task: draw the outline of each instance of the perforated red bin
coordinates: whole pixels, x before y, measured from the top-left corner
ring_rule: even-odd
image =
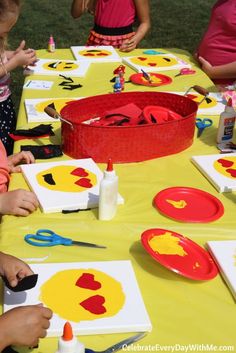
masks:
[[[108,158],[112,158],[113,162],[117,163],[136,162],[143,161],[177,153],[186,149],[193,143],[193,139],[195,126],[195,120],[198,107],[197,103],[184,96],[169,93],[157,92],[129,92],[125,93],[118,93],[108,94],[85,98],[80,100],[72,101],[61,110],[61,117],[72,123],[73,128],[67,122],[62,122],[62,148],[64,153],[75,159],[92,157],[95,162],[107,162]],[[105,111],[117,108],[133,102],[141,109],[148,105],[158,105],[168,108],[181,115],[183,119],[157,124],[152,124],[132,126],[114,126],[104,127],[81,124],[81,122],[95,117],[102,116]]]

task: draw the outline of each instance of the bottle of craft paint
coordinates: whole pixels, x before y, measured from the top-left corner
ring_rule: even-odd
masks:
[[[56,352],[57,353],[83,353],[85,352],[85,348],[84,344],[83,344],[77,340],[77,338],[73,336],[72,328],[70,323],[68,322],[66,322],[64,326],[63,333],[62,337],[59,338],[58,344],[58,348]]]
[[[55,43],[54,39],[52,35],[51,34],[48,42],[48,51],[51,52],[55,52]]]
[[[107,168],[104,172],[104,176],[100,184],[99,201],[98,216],[99,220],[111,220],[115,215],[117,209],[118,187],[118,177],[113,169],[113,165],[111,159],[109,159],[107,164]]]
[[[226,105],[225,110],[221,113],[219,121],[217,136],[217,142],[218,144],[226,142],[230,142],[233,138],[233,134],[236,116],[236,112],[233,107],[232,102],[232,98],[229,98]]]

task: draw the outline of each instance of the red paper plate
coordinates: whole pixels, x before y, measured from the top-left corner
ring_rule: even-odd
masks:
[[[133,83],[146,86],[155,87],[165,85],[172,83],[172,79],[168,76],[156,73],[148,73],[148,74],[153,81],[151,83],[143,77],[143,73],[137,73],[130,76],[130,81]]]
[[[163,229],[150,229],[141,234],[141,242],[148,253],[158,262],[165,267],[185,277],[195,280],[208,280],[213,278],[218,274],[218,270],[211,257],[207,251],[196,243],[189,239],[177,233]]]
[[[205,223],[210,222],[216,220],[221,217],[224,213],[224,207],[222,203],[214,196],[202,190],[194,188],[188,187],[172,187],[163,190],[156,195],[154,199],[154,203],[158,210],[165,215],[173,219],[185,222],[201,222]]]

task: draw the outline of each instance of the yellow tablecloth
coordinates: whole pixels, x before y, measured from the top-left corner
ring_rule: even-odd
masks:
[[[203,247],[208,240],[235,239],[235,207],[236,197],[235,193],[219,194],[207,179],[203,177],[190,161],[191,156],[218,153],[215,143],[218,117],[213,117],[214,123],[211,128],[206,129],[200,138],[195,138],[192,147],[178,154],[139,163],[116,164],[115,169],[119,177],[119,191],[125,200],[125,204],[118,207],[118,211],[114,219],[108,222],[99,221],[97,217],[97,209],[73,214],[44,214],[39,210],[26,218],[4,216],[1,227],[1,250],[24,259],[32,258],[39,259],[48,256],[44,262],[66,262],[120,260],[131,260],[144,301],[154,329],[143,339],[134,345],[131,350],[160,351],[190,351],[192,345],[196,351],[220,351],[220,346],[233,346],[232,351],[236,350],[235,320],[236,314],[236,306],[229,290],[220,275],[209,281],[195,281],[184,278],[166,269],[153,260],[141,245],[140,238],[143,231],[152,228],[162,228],[179,233],[193,240]],[[152,204],[153,197],[161,190],[173,186],[195,187],[206,191],[217,197],[224,204],[225,212],[222,218],[212,223],[181,223],[170,219],[160,214]],[[112,63],[93,64],[84,79],[75,78],[75,82],[81,83],[83,87],[74,91],[63,90],[59,85],[61,78],[40,76],[36,79],[45,79],[56,82],[50,91],[23,90],[18,121],[18,128],[25,128],[34,124],[27,124],[24,103],[24,98],[65,97],[82,97],[112,92],[112,85],[109,81],[113,76],[113,70],[120,64]],[[33,247],[25,243],[23,238],[26,233],[32,233],[41,227],[51,229],[59,234],[80,240],[107,245],[106,250],[77,247],[59,247],[45,248]],[[212,83],[202,71],[196,66],[188,53],[172,48],[172,53],[192,63],[197,72],[194,76],[181,76],[173,80],[171,85],[151,89],[155,91],[185,91],[191,86],[198,84],[210,90],[214,89]],[[80,340],[87,346],[96,350],[101,350],[131,335],[127,334],[80,336]],[[46,353],[56,351],[58,338],[48,338],[41,341],[39,347],[35,352]],[[53,54],[42,51],[37,52],[39,58],[73,59],[70,50],[57,50]],[[10,185],[11,189],[27,186],[21,174],[13,174]],[[148,88],[127,83],[124,91],[148,90]],[[60,124],[55,122],[56,136],[49,140],[54,143],[59,142],[60,132]],[[21,140],[14,145],[17,152],[21,144],[33,144],[32,140]],[[34,141],[39,144],[49,143],[47,137]],[[178,71],[162,72],[173,78]],[[125,77],[128,78],[133,71],[127,67]],[[134,52],[138,54],[143,53],[141,49]],[[35,79],[34,75],[25,79]],[[101,170],[106,166],[100,163]]]

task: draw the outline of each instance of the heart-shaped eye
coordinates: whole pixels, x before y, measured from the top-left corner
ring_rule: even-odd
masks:
[[[81,178],[81,179],[76,181],[75,184],[76,184],[82,187],[86,188],[90,188],[94,185],[92,185],[90,179],[86,178]]]
[[[226,169],[226,172],[230,174],[233,178],[236,178],[236,169]]]
[[[71,173],[73,175],[77,176],[84,177],[88,176],[88,174],[84,168],[78,167],[79,168],[75,168]]]
[[[95,295],[88,298],[79,304],[84,308],[84,309],[94,314],[99,315],[103,314],[107,311],[105,307],[102,305],[105,303],[105,299],[104,297],[99,295]]]
[[[93,274],[89,273],[83,273],[82,276],[80,276],[76,282],[76,286],[83,288],[92,290],[96,290],[101,288],[101,283],[97,281],[95,281],[94,276]]]
[[[224,159],[218,159],[220,160],[216,161],[222,165],[222,167],[227,168],[231,167],[234,163],[234,162]]]

